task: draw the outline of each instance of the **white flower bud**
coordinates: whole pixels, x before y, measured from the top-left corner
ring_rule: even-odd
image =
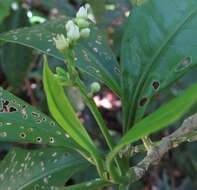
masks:
[[[77,25],[73,24],[74,25],[70,25],[69,30],[68,29],[67,34],[68,40],[75,41],[79,39],[80,37],[79,27]]]
[[[69,42],[65,37],[63,34],[56,34],[58,35],[54,38],[53,39],[55,43],[57,49],[61,51],[62,51],[69,47]]]
[[[89,37],[90,33],[90,29],[89,28],[85,28],[80,31],[80,35],[82,38],[86,38]]]
[[[90,4],[86,3],[85,6],[85,7],[88,12],[91,8]]]
[[[92,93],[96,93],[100,91],[101,89],[101,87],[99,83],[97,82],[93,82],[90,87]]]
[[[67,32],[68,31],[71,29],[69,28],[73,28],[74,24],[75,25],[73,21],[71,20],[70,20],[66,23],[65,27]]]
[[[83,5],[82,8],[81,6],[76,15],[77,18],[83,18],[87,19],[88,17],[88,12],[87,7],[86,9]]]
[[[76,24],[80,27],[78,28],[87,28],[89,25],[89,23],[87,19],[81,18],[76,18],[75,20]]]
[[[95,17],[93,13],[93,11],[90,5],[91,4],[86,3],[88,4],[85,4],[85,8],[87,9],[88,17],[88,19],[95,23],[96,23],[96,21]]]

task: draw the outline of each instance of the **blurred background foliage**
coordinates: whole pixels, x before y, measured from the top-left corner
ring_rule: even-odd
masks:
[[[76,10],[84,3],[90,3],[93,9],[99,29],[107,36],[108,42],[119,61],[120,47],[122,36],[127,18],[132,11],[132,0],[45,0],[0,0],[0,33],[21,27],[32,26],[58,17],[62,15],[66,15],[71,17],[75,15]],[[14,44],[4,44],[0,41],[0,85],[46,113],[48,113],[45,96],[43,91],[42,80],[42,55],[37,51],[21,46]],[[159,166],[153,167],[147,175],[140,181],[131,186],[131,190],[197,190],[197,164],[196,143],[190,144],[185,144],[174,150],[169,152],[163,159]],[[115,140],[121,135],[121,101],[103,85],[101,92],[94,98],[107,123]],[[101,147],[106,148],[103,142],[95,122],[89,111],[84,105],[76,89],[69,89],[66,93],[68,94],[81,119],[89,131]],[[165,101],[179,94],[182,90],[193,82],[197,80],[197,69],[195,69],[180,80],[171,88],[166,90],[154,97],[150,106],[149,105],[148,113],[153,111],[161,105]],[[88,173],[77,175],[70,179],[68,183],[74,183],[86,180],[96,175],[95,170],[90,168]],[[162,131],[158,134],[151,137],[156,140],[168,134],[179,126],[181,122],[178,122],[169,128]],[[55,68],[57,66],[64,67],[62,62],[54,58],[49,58],[50,67]],[[0,149],[1,160],[11,146],[3,143]],[[88,77],[84,76],[84,80],[88,85],[92,79]],[[140,160],[143,155],[137,155],[133,162],[134,163]],[[197,112],[195,108],[190,112]]]

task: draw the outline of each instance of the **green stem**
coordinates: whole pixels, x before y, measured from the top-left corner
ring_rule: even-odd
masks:
[[[105,187],[113,184],[111,184],[111,183],[98,178],[99,179],[95,179],[90,181],[75,185],[73,185],[66,187],[59,188],[59,190],[95,190],[99,188]]]
[[[114,159],[115,161],[114,157],[115,158],[119,152],[123,147],[122,145],[118,145],[107,155],[106,160],[106,162],[107,168],[109,172],[111,175],[113,181],[120,184],[124,184],[128,182],[128,180],[129,180],[127,176],[123,173],[118,172],[117,168],[115,166]]]
[[[96,120],[103,135],[110,149],[111,150],[112,150],[114,146],[113,147],[112,139],[107,128],[103,119],[100,113],[97,108],[95,102],[91,99],[93,98],[88,97],[87,94],[85,87],[81,81],[80,80],[78,76],[76,78],[74,75],[76,84],[81,92],[82,95],[85,102],[91,111]],[[75,69],[75,63],[73,53],[72,51],[68,51],[66,55],[66,60],[68,64],[67,64],[69,72],[71,75],[76,73],[77,71]]]
[[[152,149],[154,145],[150,138],[147,136],[146,136],[142,138],[143,143],[148,153],[151,149]]]
[[[84,100],[86,104],[89,108],[93,115],[101,131],[110,150],[111,150],[115,147],[114,146],[111,135],[110,134],[108,128],[107,128],[104,120],[95,103],[92,98],[87,95],[86,87],[84,85],[80,79],[78,75],[77,76],[75,75],[77,71],[76,72],[75,66],[73,54],[72,52],[68,52],[67,56],[68,66],[69,71],[70,75],[74,77],[75,80],[74,81],[76,85],[79,89]],[[111,167],[112,174],[110,173],[113,177],[114,175],[116,180],[117,178],[116,177],[118,177],[123,173],[121,169],[123,164],[120,159],[118,155],[115,159],[116,164],[119,170],[119,172],[113,163],[113,167]],[[101,169],[98,164],[97,167],[97,169]]]
[[[77,71],[75,67],[76,65],[74,59],[74,54],[72,50],[67,50],[66,54],[65,55],[65,63],[67,63],[67,67],[69,74],[71,78],[70,80],[74,82],[74,83],[78,80],[79,76]],[[105,171],[104,162],[102,158],[102,157],[99,152],[95,151],[92,151],[91,154],[91,156],[93,159],[97,168],[98,173],[101,178],[105,179],[105,174],[104,176]]]
[[[101,113],[99,112],[97,107],[95,103],[92,98],[88,97],[87,93],[85,89],[85,87],[80,80],[80,78],[77,82],[77,86],[78,86],[80,91],[81,91],[83,98],[85,102],[91,111],[98,124],[101,131],[110,149],[111,150],[112,150],[114,146],[112,141],[111,134],[110,136],[109,131],[106,126],[102,116],[101,117]]]
[[[95,103],[92,98],[88,96],[84,85],[83,84],[79,79],[77,82],[77,86],[78,86],[82,94],[84,100],[87,105],[91,111],[98,124],[101,131],[111,151],[114,147],[114,145],[112,141],[111,135],[110,135],[108,130],[105,124],[105,122]],[[122,169],[124,165],[121,160],[119,156],[116,156],[115,161],[120,173],[123,173]],[[115,168],[114,169],[115,171]]]

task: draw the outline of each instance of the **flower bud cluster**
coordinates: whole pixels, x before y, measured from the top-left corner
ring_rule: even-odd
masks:
[[[90,29],[89,27],[90,23],[88,17],[89,19],[89,15],[90,6],[91,5],[87,4],[84,6],[80,7],[80,8],[76,14],[76,16],[73,20],[69,20],[66,24],[65,27],[67,34],[66,38],[63,34],[59,34],[54,38],[53,39],[58,50],[63,51],[80,39],[89,37],[90,33]]]

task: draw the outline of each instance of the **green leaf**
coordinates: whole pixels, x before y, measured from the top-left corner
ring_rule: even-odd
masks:
[[[105,13],[105,0],[100,0],[98,4],[98,1],[96,0],[87,0],[87,3],[89,3],[93,11],[93,13],[96,18],[97,22],[99,21],[100,23],[103,14]]]
[[[99,5],[97,0],[90,0],[88,1],[87,1],[91,6],[93,10],[99,29],[103,29],[104,33],[105,31],[107,35],[110,35],[111,47],[116,55],[116,57],[120,57],[121,43],[122,38],[124,33],[125,26],[127,19],[128,15],[126,15],[130,13],[132,7],[131,4],[131,0],[109,0],[111,1],[101,0],[99,1]],[[118,67],[117,72],[120,72],[120,69]],[[111,32],[109,32],[109,27],[110,29]]]
[[[49,10],[54,9],[58,9],[59,12],[63,14],[65,14],[69,16],[74,16],[75,11],[74,9],[69,2],[69,0],[42,0],[40,3],[49,9]]]
[[[8,0],[4,1],[5,0],[0,0],[0,11],[1,9],[0,14],[0,24],[2,22],[5,17],[9,15],[10,11],[10,6],[12,2],[12,0]]]
[[[128,129],[137,121],[142,117],[152,96],[173,83],[189,70],[197,65],[197,43],[196,39],[197,27],[197,7],[196,0],[149,0],[138,7],[134,8],[128,22],[127,28],[122,43],[121,61],[122,81],[122,91],[123,96],[122,99],[124,111],[124,125],[125,131]]]
[[[147,1],[149,0],[131,0],[132,4],[138,6],[140,6]]]
[[[7,142],[29,143],[38,144],[44,144],[52,146],[56,146],[73,148],[77,147],[73,141],[66,137],[65,132],[52,120],[44,114],[39,111],[26,103],[22,100],[16,97],[7,91],[0,88],[0,102],[1,100],[0,109],[0,141]]]
[[[0,60],[4,74],[6,75],[6,79],[9,83],[14,89],[15,91],[19,86],[20,88],[21,84],[28,73],[32,58],[32,49],[20,46],[16,44],[4,44],[1,48],[0,50],[2,54],[1,56],[0,54]],[[14,29],[19,27],[23,27],[29,25],[29,23],[26,10],[20,7],[17,11],[13,11],[9,16],[3,23],[2,30],[7,30]],[[10,72],[11,70],[16,71],[11,73]]]
[[[58,186],[63,186],[68,179],[75,173],[79,171],[88,167],[89,165],[87,162],[77,155],[66,152],[64,149],[53,148],[49,148],[34,150],[28,150],[17,148],[12,149],[0,164],[0,189],[6,189],[29,190],[38,190],[42,189],[45,190],[54,189],[58,189]]]
[[[107,40],[103,37],[101,32],[100,32],[94,27],[92,27],[92,31],[89,38],[80,42],[75,49],[76,59],[77,65],[80,71],[84,72],[89,75],[99,80],[105,84],[110,88],[116,93],[120,96],[119,79],[119,73],[117,73],[117,67],[119,67],[114,55],[108,45]],[[53,42],[53,38],[57,34],[61,33],[66,35],[65,26],[66,21],[67,22],[68,18],[63,17],[56,20],[47,22],[41,25],[31,27],[27,28],[18,29],[14,31],[7,32],[0,35],[0,40],[19,44],[36,49],[44,53],[55,57],[63,61],[63,56],[56,48]]]
[[[73,185],[66,187],[59,188],[59,190],[95,190],[99,188],[99,189],[111,185],[111,183],[98,178],[96,179],[82,183],[75,185]]]
[[[49,109],[54,118],[57,122],[69,135],[73,139],[81,146],[90,153],[90,154],[95,155],[99,154],[94,144],[89,135],[82,124],[81,123],[69,101],[65,94],[64,90],[60,83],[57,76],[56,78],[49,68],[48,65],[46,58],[45,59],[43,77],[45,93],[46,93]]]
[[[134,125],[128,132],[124,135],[119,143],[110,154],[110,158],[116,154],[121,148],[138,140],[143,137],[155,132],[163,128],[168,126],[176,121],[182,117],[197,101],[197,83],[193,85],[188,89],[183,92],[183,94],[175,98],[168,103],[164,105],[157,110],[153,113]]]
[[[14,90],[21,87],[21,83],[23,82],[27,75],[31,62],[32,54],[32,50],[28,48],[20,46],[16,44],[5,44],[2,48],[2,55],[1,64],[7,80]],[[11,73],[10,71],[15,71]]]

